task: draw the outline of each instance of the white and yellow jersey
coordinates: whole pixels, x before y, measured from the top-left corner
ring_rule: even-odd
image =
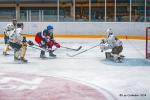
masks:
[[[21,43],[23,39],[22,34],[21,36],[22,28],[18,28],[15,30],[11,31],[9,37],[9,41],[15,43]]]

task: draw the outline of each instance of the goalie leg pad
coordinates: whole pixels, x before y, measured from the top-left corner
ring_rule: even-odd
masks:
[[[124,57],[120,57],[122,56],[115,54],[110,53],[112,52],[105,52],[106,59],[114,61],[117,63],[123,62],[122,61]]]
[[[112,54],[113,56],[113,60],[117,63],[121,63],[123,60],[125,58],[117,54]]]
[[[111,54],[111,52],[105,52],[106,59],[112,59],[113,57]]]
[[[112,50],[112,54],[118,54],[118,55],[122,52],[123,48],[122,46],[116,46],[118,47],[114,47]]]

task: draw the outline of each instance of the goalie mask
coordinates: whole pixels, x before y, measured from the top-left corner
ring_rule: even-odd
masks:
[[[113,33],[112,28],[108,28],[106,31],[106,33],[108,37],[112,35],[113,35]]]

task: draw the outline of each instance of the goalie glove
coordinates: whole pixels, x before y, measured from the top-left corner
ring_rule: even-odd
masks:
[[[105,44],[107,41],[107,39],[101,39],[100,44]]]

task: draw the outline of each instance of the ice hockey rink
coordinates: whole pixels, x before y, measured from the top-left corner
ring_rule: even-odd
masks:
[[[0,60],[0,100],[36,100],[53,100],[150,100],[150,63],[145,58],[145,40],[132,40],[126,39],[122,40],[124,49],[122,53],[125,57],[123,63],[117,63],[105,59],[105,53],[100,51],[99,46],[93,49],[74,57],[69,57],[65,54],[74,54],[83,50],[85,50],[95,45],[99,44],[100,40],[99,38],[55,38],[61,45],[73,48],[76,48],[82,45],[82,49],[79,51],[75,51],[67,50],[63,48],[58,49],[54,52],[58,57],[54,59],[43,59],[45,60],[39,58],[40,51],[29,47],[27,51],[27,58],[29,62],[26,64],[18,64],[13,61],[13,51],[9,51],[10,55],[8,56],[3,56],[1,53]],[[3,48],[4,44],[3,45],[3,40],[1,37],[0,52],[2,53]],[[29,80],[34,81],[36,79],[41,81],[37,84]],[[34,87],[30,87],[25,85],[27,84],[31,86],[37,85]],[[48,86],[42,89],[42,85]]]

